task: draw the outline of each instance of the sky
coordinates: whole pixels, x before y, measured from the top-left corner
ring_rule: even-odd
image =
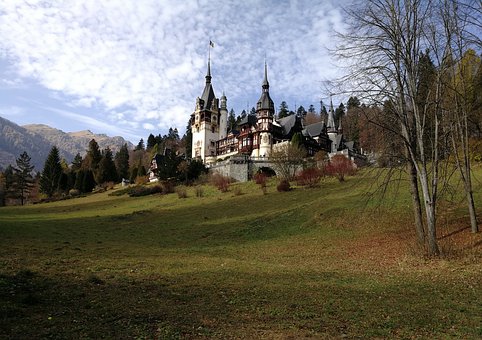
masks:
[[[226,95],[229,109],[233,108],[237,115],[244,109],[254,107],[260,96],[265,60],[268,66],[270,93],[276,107],[285,100],[291,111],[302,104],[307,110],[311,103],[319,110],[320,100],[327,102],[326,83],[339,76],[339,69],[331,51],[336,45],[335,31],[344,31],[342,0],[242,0],[184,0],[71,0],[43,1],[2,0],[0,6],[0,116],[19,124],[46,124],[67,132],[85,130],[123,137],[135,143],[151,134],[166,134],[169,127],[178,128],[182,135],[195,105],[196,97],[201,96],[204,87],[208,55],[210,49],[212,82],[216,96]],[[209,47],[209,41],[214,42],[214,48]]]

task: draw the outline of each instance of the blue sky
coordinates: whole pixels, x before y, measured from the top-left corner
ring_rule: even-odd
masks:
[[[233,108],[237,114],[247,107],[255,106],[260,94],[265,57],[269,68],[270,92],[277,108],[284,99],[291,109],[302,104],[306,109],[312,103],[318,110],[320,99],[327,100],[323,84],[339,75],[339,70],[328,49],[336,46],[334,31],[344,31],[341,1],[322,0],[278,1],[229,1],[128,0],[101,1],[97,0],[43,1],[2,0],[0,10],[0,115],[19,124],[42,123],[67,131],[91,130],[97,133],[122,136],[134,142],[151,134],[165,134],[170,127],[177,127],[182,133],[195,106],[196,97],[201,95],[204,86],[209,39],[216,45],[211,51],[212,81],[216,96],[220,97],[224,91],[228,99],[228,109]]]

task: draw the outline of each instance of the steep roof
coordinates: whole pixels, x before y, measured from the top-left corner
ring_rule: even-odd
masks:
[[[316,137],[317,136],[321,135],[325,127],[325,123],[321,121],[316,123],[315,123],[305,126],[305,128],[302,132],[304,136]]]
[[[214,91],[211,82],[210,59],[208,62],[208,66],[206,78],[206,82],[204,90],[202,95],[201,98],[204,102],[204,108],[206,109],[210,109],[213,101],[215,97]]]
[[[257,120],[256,116],[251,114],[249,114],[240,120],[240,122],[236,125],[241,126],[245,124],[249,124],[253,126],[256,124]]]
[[[270,113],[274,114],[274,103],[269,94],[269,83],[267,77],[267,66],[265,62],[265,64],[264,77],[262,85],[262,93],[260,99],[258,100],[256,110],[268,110],[271,112]]]
[[[283,130],[283,134],[286,135],[288,135],[296,123],[296,115],[292,114],[294,115],[289,115],[289,116],[278,119],[278,123],[279,123]]]

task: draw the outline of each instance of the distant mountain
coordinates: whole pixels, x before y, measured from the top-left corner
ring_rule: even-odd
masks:
[[[125,142],[128,144],[128,148],[131,149],[135,146],[120,136],[110,137],[104,134],[95,134],[88,130],[84,131],[74,132],[67,133],[49,126],[40,124],[35,124],[20,126],[6,119],[0,117],[0,168],[4,168],[11,164],[15,166],[15,160],[25,150],[31,158],[36,171],[41,171],[47,156],[53,145],[59,147],[60,155],[70,163],[78,152],[84,157],[90,140],[95,139],[101,149],[109,147],[115,154]]]

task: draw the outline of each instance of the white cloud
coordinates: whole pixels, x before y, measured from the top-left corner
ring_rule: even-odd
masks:
[[[259,96],[265,54],[268,60],[271,89],[277,106],[284,98],[299,98],[298,103],[306,105],[317,102],[320,95],[320,81],[336,74],[332,61],[324,47],[334,43],[330,28],[342,28],[342,17],[339,10],[329,1],[200,1],[157,0],[100,2],[96,0],[45,2],[4,0],[0,12],[0,57],[8,60],[16,71],[15,77],[33,78],[48,89],[60,92],[71,99],[70,105],[93,108],[96,121],[112,126],[111,119],[118,119],[119,125],[150,130],[153,125],[145,121],[155,120],[161,130],[176,125],[182,132],[194,107],[195,99],[202,91],[206,68],[207,46],[210,39],[217,45],[212,50],[213,85],[218,96],[225,90],[229,104],[239,112],[248,104],[253,107]]]
[[[144,129],[149,130],[151,131],[156,129],[156,128],[153,124],[149,123],[145,123],[142,125]]]

